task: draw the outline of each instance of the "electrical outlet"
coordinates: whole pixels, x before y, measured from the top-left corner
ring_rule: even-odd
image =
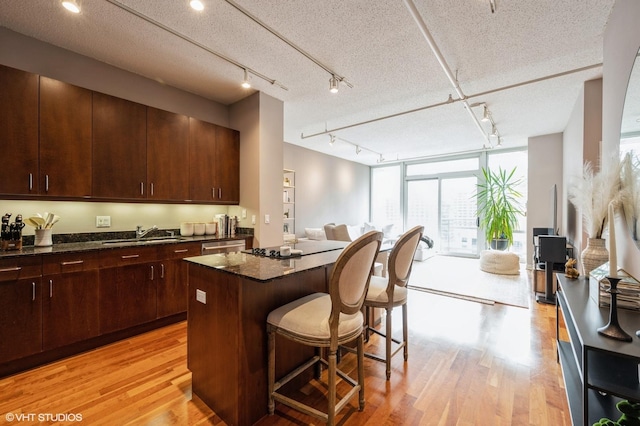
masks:
[[[242,219],[246,219],[247,215],[247,211],[246,209],[242,209],[241,217]]]
[[[270,216],[269,214],[265,214],[264,219],[265,224],[269,224],[270,222]]]
[[[96,227],[99,228],[107,228],[111,226],[111,217],[109,216],[96,216]]]
[[[252,225],[255,225],[256,223],[256,216],[254,215],[252,215]]]
[[[201,303],[206,304],[206,292],[199,289],[196,289],[196,300]]]

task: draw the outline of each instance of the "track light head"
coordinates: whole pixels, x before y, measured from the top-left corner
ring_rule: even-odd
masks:
[[[332,76],[329,81],[330,83],[330,87],[329,91],[332,93],[337,93],[339,89],[339,81],[334,74]]]
[[[356,153],[357,155],[362,151],[360,147],[360,146],[357,145],[356,148]]]
[[[242,83],[241,86],[246,89],[251,88],[250,78],[247,70],[245,68],[244,71],[244,78]]]
[[[487,106],[486,107],[486,103],[483,107],[483,116],[481,120],[481,121],[486,122],[490,120],[490,113]]]
[[[495,125],[496,124],[492,124],[492,131],[490,135],[492,137],[499,137],[497,129]]]
[[[377,163],[381,163],[385,161],[385,160],[382,155],[383,154],[379,154],[379,159],[378,157]]]
[[[329,145],[332,146],[334,145],[335,141],[335,136],[333,134],[329,134],[330,138]]]

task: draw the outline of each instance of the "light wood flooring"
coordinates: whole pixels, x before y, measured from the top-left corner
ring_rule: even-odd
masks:
[[[337,420],[343,425],[571,425],[562,379],[555,349],[555,306],[532,304],[530,309],[499,305],[488,305],[411,290],[410,294],[409,315],[410,341],[408,362],[404,364],[401,353],[393,359],[391,381],[385,381],[384,364],[366,358],[366,405],[363,412],[357,411],[357,400],[342,411]],[[0,380],[0,424],[41,424],[42,414],[82,416],[82,422],[69,422],[65,424],[103,425],[176,425],[223,424],[219,418],[191,392],[191,375],[187,368],[186,322],[182,322]],[[262,419],[258,425],[298,425],[319,424],[316,420],[276,404],[276,414]],[[298,393],[308,402],[321,401],[322,384],[313,381]],[[340,364],[345,371],[354,369],[354,354],[346,354]],[[367,348],[374,351],[381,341],[373,336]],[[400,325],[400,317],[394,313],[394,325]],[[7,421],[22,414],[21,421]]]

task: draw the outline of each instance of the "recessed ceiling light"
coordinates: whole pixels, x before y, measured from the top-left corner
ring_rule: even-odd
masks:
[[[190,5],[194,10],[201,11],[204,9],[204,4],[199,0],[191,0],[190,3]]]
[[[73,0],[65,0],[61,2],[64,8],[73,13],[80,13],[80,9],[76,2]]]

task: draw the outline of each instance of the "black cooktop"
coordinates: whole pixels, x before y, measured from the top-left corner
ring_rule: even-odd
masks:
[[[279,247],[256,248],[245,250],[243,252],[259,256],[276,258],[278,259],[295,257],[315,254],[330,251],[343,249],[350,243],[348,242],[329,240],[318,241],[315,240],[311,241],[304,241],[293,244],[287,244],[295,252],[288,256],[281,256]],[[296,253],[295,250],[300,250],[302,253]]]

